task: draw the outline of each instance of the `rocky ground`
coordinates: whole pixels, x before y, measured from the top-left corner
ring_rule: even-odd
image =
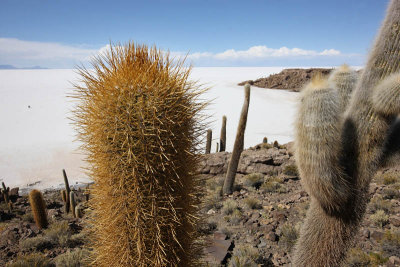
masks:
[[[205,251],[205,258],[209,266],[290,266],[292,249],[298,236],[299,228],[309,205],[309,196],[301,187],[292,153],[292,144],[282,145],[274,145],[265,143],[243,151],[236,178],[237,185],[233,194],[223,197],[221,193],[221,188],[231,153],[222,152],[204,155],[199,174],[206,179],[207,193],[205,197],[201,215],[206,221],[199,229],[205,236],[208,245]],[[83,266],[84,261],[91,252],[85,246],[88,242],[88,227],[85,227],[86,215],[80,219],[64,212],[64,207],[59,191],[44,192],[51,226],[45,230],[39,230],[34,224],[27,196],[18,196],[15,189],[12,193],[13,206],[11,212],[4,202],[0,202],[0,266],[36,266],[18,264],[22,262],[43,262],[42,266]],[[355,247],[350,251],[347,266],[400,266],[400,167],[380,170],[370,187],[371,200],[361,228],[356,238]],[[86,205],[84,191],[75,190],[78,201],[85,211]]]
[[[212,266],[219,266],[224,263],[230,266],[290,266],[291,258],[291,251],[299,233],[299,229],[308,207],[310,198],[302,188],[300,182],[292,153],[292,144],[274,147],[270,144],[261,144],[242,153],[237,176],[237,190],[230,196],[222,197],[220,193],[230,154],[225,152],[211,154],[205,157],[201,172],[207,179],[207,195],[203,211],[207,216],[210,246],[207,250],[207,258]],[[371,200],[360,230],[356,238],[355,247],[350,251],[347,266],[400,266],[400,166],[395,168],[380,170],[371,184],[370,189]]]

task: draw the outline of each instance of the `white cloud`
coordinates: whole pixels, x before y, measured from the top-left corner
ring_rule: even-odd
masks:
[[[57,68],[70,68],[81,63],[87,63],[90,58],[94,55],[103,54],[110,48],[109,44],[105,45],[99,49],[67,45],[56,43],[44,42],[26,41],[13,38],[0,38],[0,64],[9,64],[21,67],[40,65],[44,67]],[[270,62],[274,63],[285,60],[290,66],[290,61],[297,60],[320,59],[327,59],[337,57],[346,57],[340,51],[333,49],[326,49],[321,51],[309,50],[298,48],[289,48],[284,46],[280,48],[270,48],[266,46],[253,46],[246,50],[241,50],[229,49],[219,53],[205,52],[199,52],[187,53],[176,51],[171,51],[170,56],[174,58],[186,57],[196,65],[207,65],[211,66],[215,65],[234,64],[233,62],[240,62],[240,64],[251,64],[255,62]]]
[[[246,50],[238,50],[230,49],[225,51],[221,53],[214,54],[213,57],[217,59],[223,60],[238,59],[263,59],[285,57],[293,57],[316,56],[320,56],[341,55],[340,51],[332,49],[326,50],[320,52],[312,50],[306,50],[298,48],[291,48],[283,47],[276,49],[265,46],[254,46]]]
[[[22,57],[26,59],[38,59],[61,58],[68,58],[80,60],[84,60],[86,58],[91,54],[98,52],[96,49],[88,49],[64,45],[56,43],[38,42],[32,41],[28,41],[20,40],[12,38],[0,38],[0,53],[10,55],[8,56]]]
[[[57,43],[45,42],[28,41],[11,38],[0,38],[0,64],[10,64],[22,67],[34,65],[41,65],[45,67],[63,67],[67,66],[71,67],[75,64],[87,61],[90,57],[98,53],[100,50],[76,46],[65,45]]]

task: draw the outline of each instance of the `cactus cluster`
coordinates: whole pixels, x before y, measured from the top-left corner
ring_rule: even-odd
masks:
[[[335,71],[327,82],[320,82],[316,85],[311,85],[303,91],[296,126],[296,159],[302,181],[311,198],[311,203],[300,232],[300,237],[296,245],[293,260],[294,266],[341,266],[358,230],[369,200],[368,190],[370,181],[380,166],[387,150],[388,137],[394,130],[395,117],[400,109],[398,75],[400,68],[400,48],[398,44],[400,39],[400,0],[392,0],[382,27],[379,33],[366,65],[358,82],[356,83],[350,70],[343,68],[339,71],[348,72],[345,76]],[[347,89],[340,88],[344,84],[350,85]],[[348,82],[342,82],[341,78],[346,78]]]
[[[188,80],[190,68],[183,68],[183,62],[171,61],[168,55],[154,48],[132,43],[125,45],[112,46],[106,54],[93,60],[93,71],[81,69],[82,84],[76,86],[75,96],[79,101],[75,119],[79,132],[79,138],[84,144],[83,148],[88,152],[89,174],[94,181],[89,202],[93,210],[94,253],[96,266],[195,266],[201,254],[201,248],[196,241],[197,235],[196,227],[198,220],[196,216],[202,190],[199,178],[195,175],[200,159],[199,147],[205,127],[201,110],[207,105],[198,98],[204,90]]]

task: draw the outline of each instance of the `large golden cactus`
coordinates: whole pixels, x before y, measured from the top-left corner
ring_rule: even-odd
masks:
[[[92,63],[94,70],[81,69],[82,84],[76,86],[75,97],[81,102],[75,113],[75,120],[84,149],[88,152],[89,174],[95,182],[91,193],[93,197],[90,201],[93,211],[95,266],[195,266],[200,254],[195,225],[197,221],[196,214],[199,201],[199,180],[194,174],[198,165],[199,155],[197,149],[204,127],[200,113],[206,104],[197,99],[203,90],[187,79],[191,68],[183,68],[183,61],[173,62],[168,56],[155,48],[130,43],[124,46],[114,46],[104,55],[97,57]]]

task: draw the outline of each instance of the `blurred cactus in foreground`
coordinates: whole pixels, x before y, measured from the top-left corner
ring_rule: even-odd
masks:
[[[369,197],[369,183],[381,164],[385,151],[385,143],[400,108],[398,83],[396,76],[400,69],[400,0],[392,0],[382,26],[363,72],[351,95],[351,99],[346,101],[334,96],[339,90],[340,85],[332,81],[332,86],[323,84],[304,90],[296,126],[296,159],[305,188],[311,196],[311,202],[297,242],[292,263],[296,266],[308,266],[313,267],[326,266],[330,267],[342,266],[348,250],[352,245],[365,212]],[[340,110],[348,103],[345,113]]]
[[[204,132],[203,117],[200,113],[206,104],[197,97],[205,90],[188,81],[190,68],[184,68],[181,62],[172,62],[167,55],[154,48],[130,43],[124,46],[114,46],[104,55],[98,57],[92,62],[94,70],[80,69],[82,84],[76,86],[75,98],[81,101],[75,113],[76,124],[79,130],[79,138],[84,144],[83,148],[88,152],[88,161],[91,165],[89,176],[94,180],[91,192],[90,204],[93,209],[94,243],[95,266],[196,266],[202,250],[200,244],[196,240],[198,235],[196,228],[198,220],[196,216],[202,190],[199,178],[195,175],[200,159],[201,136]]]

